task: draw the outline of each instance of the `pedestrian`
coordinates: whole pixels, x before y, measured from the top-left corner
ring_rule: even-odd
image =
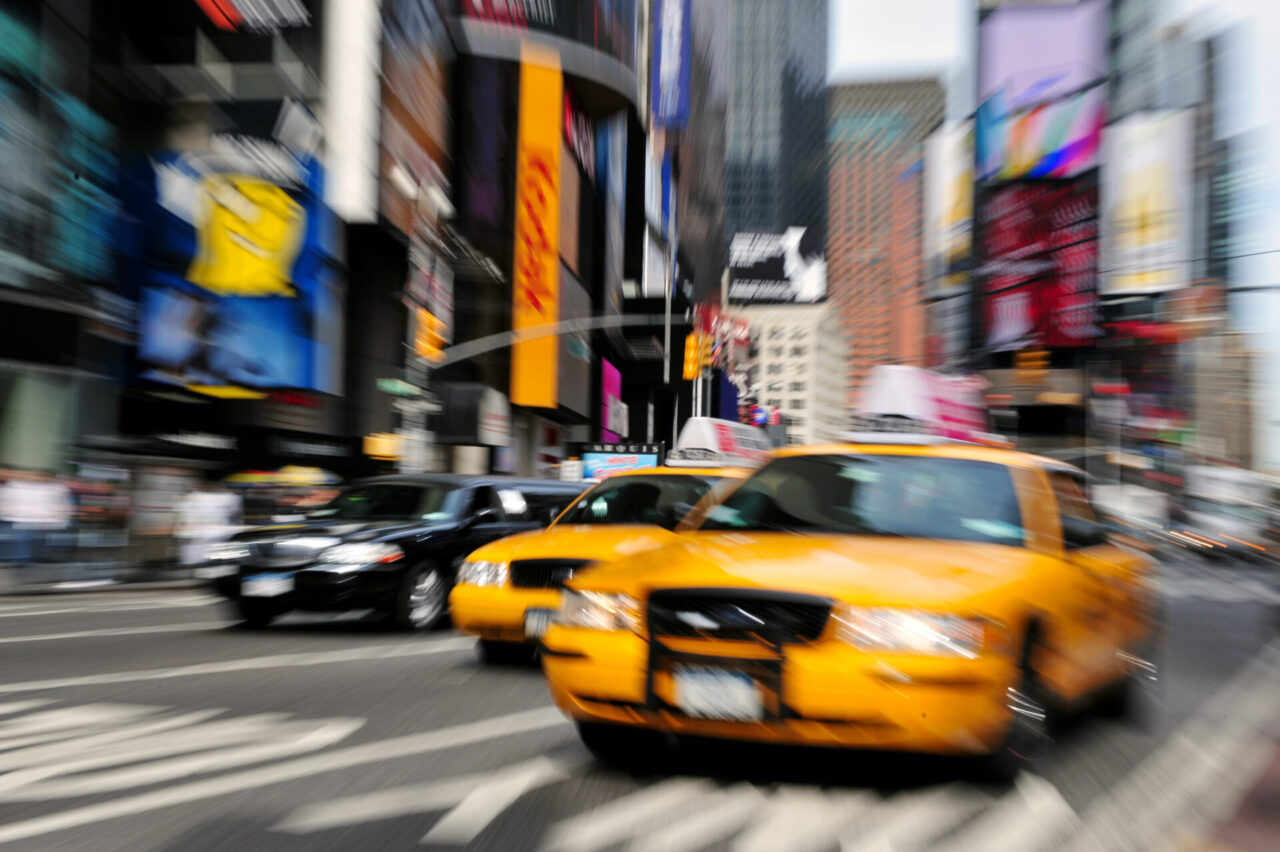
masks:
[[[242,523],[243,507],[239,496],[215,483],[203,482],[198,484],[180,500],[177,506],[174,534],[179,540],[179,560],[183,566],[201,565],[205,560],[205,553],[210,545],[227,539]]]
[[[10,530],[10,560],[16,565],[26,565],[47,560],[51,554],[48,544],[50,535],[65,529],[70,525],[74,508],[71,493],[66,484],[47,472],[17,471],[12,473],[0,490],[0,518]]]

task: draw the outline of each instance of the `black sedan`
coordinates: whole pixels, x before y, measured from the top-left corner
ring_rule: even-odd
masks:
[[[499,538],[544,526],[583,489],[580,483],[493,476],[427,474],[382,477],[351,483],[328,505],[311,512],[300,522],[268,525],[242,532],[227,542],[211,547],[200,575],[209,578],[216,590],[235,604],[240,619],[248,626],[262,627],[289,610],[322,611],[372,610],[401,629],[428,629],[444,619],[457,565],[473,550]]]

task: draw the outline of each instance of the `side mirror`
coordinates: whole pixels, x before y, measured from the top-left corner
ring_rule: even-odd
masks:
[[[1064,547],[1068,549],[1078,549],[1090,547],[1106,543],[1108,539],[1106,530],[1102,525],[1095,522],[1073,517],[1062,517],[1062,534]]]
[[[469,526],[475,526],[495,522],[499,519],[496,511],[492,506],[487,506],[477,510],[470,518]]]

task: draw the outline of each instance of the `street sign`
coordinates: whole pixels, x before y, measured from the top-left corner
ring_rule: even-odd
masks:
[[[399,378],[380,378],[376,380],[376,385],[378,390],[395,396],[412,397],[420,395],[421,392],[419,388]]]

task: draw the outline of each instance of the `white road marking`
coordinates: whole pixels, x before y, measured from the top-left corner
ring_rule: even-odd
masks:
[[[11,750],[0,754],[0,771],[7,771],[19,768],[49,764],[67,757],[84,755],[101,746],[160,731],[198,723],[224,712],[221,708],[194,712],[176,716],[161,717],[155,720],[149,719],[130,725],[93,726],[81,729],[62,732],[63,736],[50,743]]]
[[[28,700],[0,703],[0,716],[18,713],[37,707],[49,704],[52,700],[44,699],[33,699]]]
[[[7,610],[0,610],[0,618],[27,617],[66,614],[93,614],[164,609],[182,607],[210,606],[220,599],[212,597],[200,597],[163,600],[141,600],[129,602],[122,601],[103,604],[94,603],[85,605],[63,605],[50,608],[29,608],[25,605]]]
[[[1079,818],[1054,785],[1042,778],[1024,772],[1019,774],[1013,789],[980,815],[957,836],[935,848],[951,852],[1027,852],[1058,847],[1079,824]]]
[[[558,711],[549,706],[440,729],[351,746],[274,765],[245,770],[219,777],[188,782],[152,791],[70,809],[55,813],[0,825],[0,843],[10,842],[159,809],[305,778],[319,773],[461,747],[488,740],[568,724]]]
[[[171,632],[205,631],[228,627],[231,622],[217,621],[117,628],[98,629],[49,634],[0,637],[0,644],[21,643],[71,639],[149,634]]]
[[[879,797],[867,791],[831,792],[783,787],[773,794],[759,817],[733,844],[733,852],[799,852],[803,850],[827,850],[836,847],[844,828],[879,801]]]
[[[0,694],[7,694],[84,686],[128,683],[276,668],[284,668],[401,658],[465,651],[474,648],[474,639],[463,637],[450,637],[398,644],[366,646],[332,651],[274,655],[166,668],[127,671],[4,684],[0,684]]]
[[[1083,816],[1083,823],[1068,849],[1080,852],[1101,848],[1112,850],[1167,848],[1174,837],[1181,835],[1189,848],[1196,845],[1193,838],[1224,816],[1264,768],[1269,750],[1257,747],[1280,712],[1280,641],[1273,641],[1256,655],[1166,741],[1106,794],[1095,799]]]
[[[664,822],[635,840],[629,848],[634,852],[686,852],[705,848],[735,833],[763,803],[764,799],[760,791],[750,784],[742,783],[702,798],[697,804],[697,812]]]
[[[990,798],[965,785],[953,784],[919,791],[908,792],[885,799],[872,811],[862,816],[841,835],[840,846],[841,852],[891,852],[895,850],[930,849],[938,837],[954,827],[980,807],[991,802]]]
[[[695,807],[702,797],[715,789],[708,781],[696,779],[672,779],[641,790],[557,823],[549,832],[543,848],[551,852],[595,852],[616,845],[621,837],[641,837],[664,820]]]
[[[539,757],[519,767],[509,767],[465,794],[459,803],[440,819],[420,841],[421,846],[429,844],[462,846],[470,843],[499,815],[528,791],[547,784],[566,779],[573,764],[561,762],[545,757]]]
[[[78,729],[98,729],[131,721],[152,712],[152,708],[140,705],[100,703],[76,707],[51,709],[37,713],[6,720],[0,724],[0,749],[12,749],[56,739],[63,739],[73,734]]]

